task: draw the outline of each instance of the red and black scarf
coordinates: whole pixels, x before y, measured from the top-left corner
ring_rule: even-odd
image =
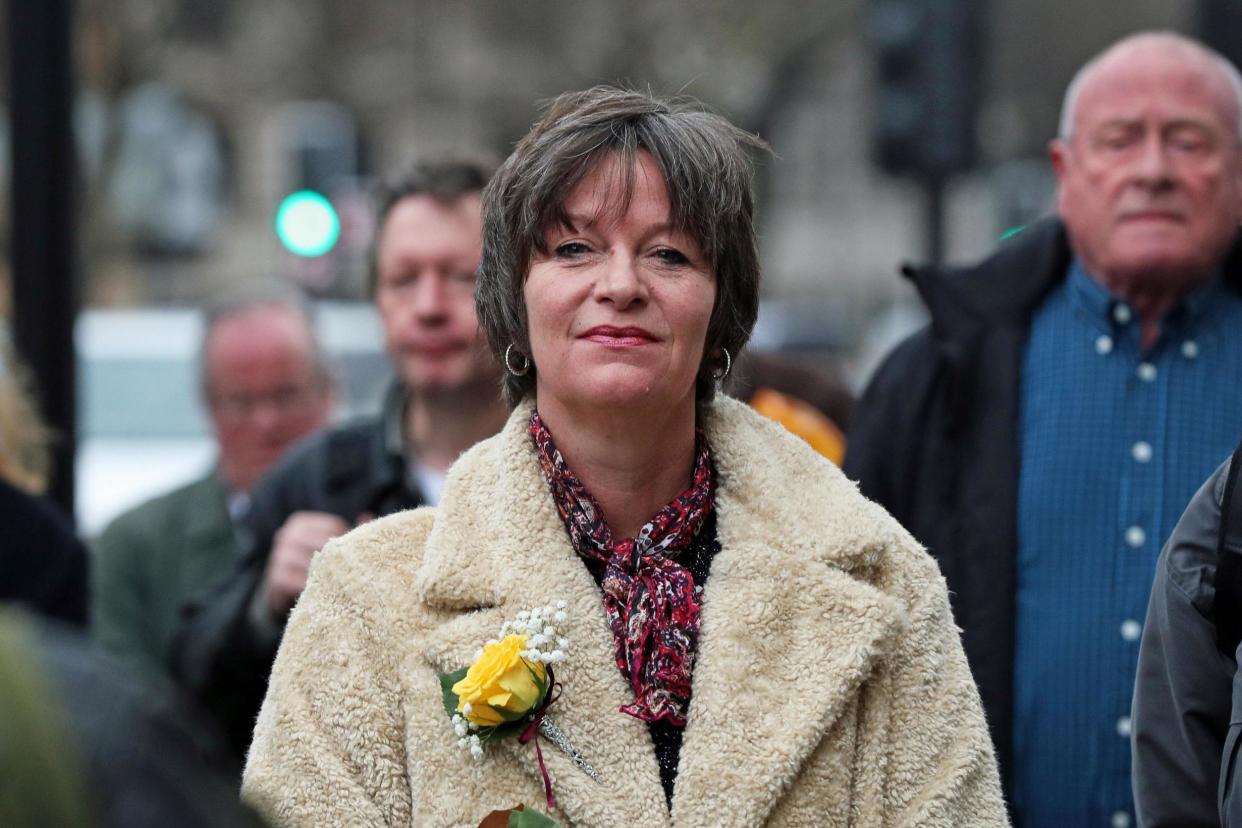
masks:
[[[537,448],[541,467],[576,552],[584,558],[606,564],[601,584],[604,607],[614,639],[616,663],[635,693],[635,701],[620,710],[646,722],[664,721],[683,727],[691,692],[691,678],[700,621],[700,605],[692,573],[675,558],[690,545],[714,505],[713,475],[708,444],[702,429],[696,429],[695,465],[691,485],[647,522],[634,537],[615,540],[599,505],[568,467],[536,410],[530,417],[529,430]]]

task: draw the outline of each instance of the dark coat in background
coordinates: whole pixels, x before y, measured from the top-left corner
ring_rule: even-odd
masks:
[[[963,631],[963,643],[982,697],[1006,784],[1012,761],[1019,443],[1017,428],[1022,364],[1032,316],[1049,292],[1065,278],[1073,255],[1060,219],[1046,219],[1022,231],[974,267],[905,269],[930,310],[931,324],[901,344],[881,366],[855,409],[844,471],[859,482],[863,493],[888,509],[938,560],[949,585],[955,619]],[[1242,246],[1236,242],[1223,267],[1226,283],[1242,288]]]
[[[17,603],[36,613],[80,627],[85,626],[88,612],[88,555],[75,535],[68,519],[48,500],[31,495],[0,479],[0,601]]]
[[[226,489],[215,472],[140,505],[116,518],[93,544],[95,556],[91,576],[92,634],[105,650],[154,681],[167,681],[167,650],[180,620],[181,606],[217,583],[235,565],[239,552],[239,542],[228,510]]]
[[[178,680],[222,725],[240,758],[248,746],[283,629],[265,630],[253,624],[252,607],[262,582],[276,531],[296,511],[331,512],[352,525],[364,516],[377,517],[420,505],[423,499],[412,487],[404,459],[393,450],[392,434],[403,409],[389,397],[384,416],[364,419],[312,436],[288,452],[256,485],[243,529],[243,552],[236,567],[221,583],[189,605],[170,648],[171,665]]]

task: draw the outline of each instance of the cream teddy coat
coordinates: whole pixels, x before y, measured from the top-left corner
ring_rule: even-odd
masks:
[[[719,551],[705,587],[693,691],[670,815],[646,724],[617,711],[633,699],[618,669],[598,587],[568,541],[527,433],[528,405],[517,409],[501,433],[468,451],[449,472],[440,507],[403,512],[361,527],[325,547],[315,558],[307,588],[290,619],[258,720],[242,793],[277,826],[475,826],[493,809],[546,806],[534,745],[507,740],[489,745],[481,762],[457,747],[436,674],[459,668],[519,610],[566,600],[569,659],[555,671],[564,691],[549,713],[598,774],[597,782],[544,740],[543,752],[559,807],[551,815],[564,826],[990,826],[1007,824],[992,747],[937,566],[899,525],[802,441],[732,399],[719,398],[700,412],[716,465]]]

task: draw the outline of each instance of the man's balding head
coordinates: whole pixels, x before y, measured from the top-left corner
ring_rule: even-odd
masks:
[[[1140,58],[1146,53],[1161,52],[1176,59],[1203,64],[1210,79],[1214,69],[1227,86],[1227,96],[1235,113],[1236,137],[1242,142],[1242,75],[1235,66],[1217,52],[1192,39],[1173,32],[1143,32],[1122,39],[1086,63],[1076,72],[1063,97],[1057,136],[1066,141],[1072,136],[1077,105],[1083,89],[1098,70],[1109,68],[1110,61],[1129,58],[1137,54]]]
[[[1230,247],[1242,216],[1242,153],[1239,148],[1242,84],[1236,71],[1217,54],[1190,39],[1171,33],[1141,33],[1120,41],[1084,66],[1067,90],[1061,137],[1051,142],[1051,157],[1058,179],[1058,206],[1075,251],[1090,273],[1111,287],[1184,293],[1211,276]]]
[[[333,386],[307,312],[297,302],[263,297],[221,306],[209,312],[202,350],[203,389],[219,447],[220,477],[234,490],[248,490],[292,442],[326,425],[333,399]]]

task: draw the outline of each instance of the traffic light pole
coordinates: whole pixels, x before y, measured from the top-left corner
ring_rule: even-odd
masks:
[[[939,265],[944,261],[945,233],[945,179],[935,176],[929,176],[921,179],[925,197],[925,250],[928,264]]]
[[[73,332],[77,309],[76,216],[73,193],[75,165],[72,107],[74,86],[71,54],[72,0],[15,0],[7,5],[11,120],[11,244],[14,346],[35,377],[41,413],[56,433],[50,494],[71,516],[73,507],[76,409]]]

